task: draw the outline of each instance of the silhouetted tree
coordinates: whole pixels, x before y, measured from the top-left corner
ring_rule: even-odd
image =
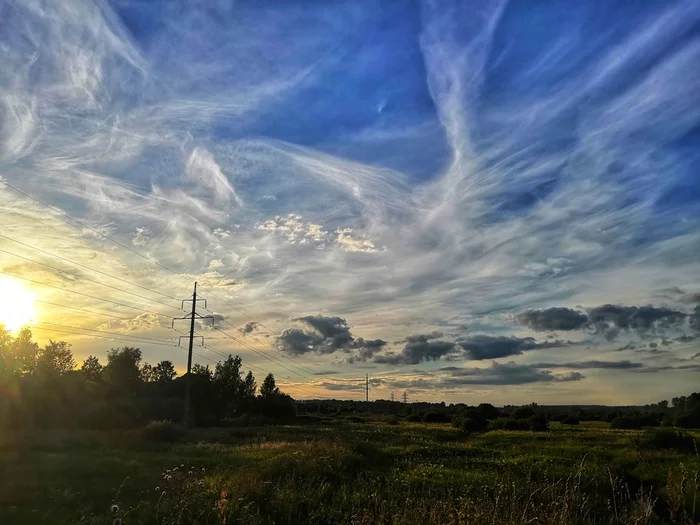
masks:
[[[162,385],[171,383],[177,375],[175,368],[172,362],[168,360],[163,360],[156,365],[153,369],[153,380],[157,383],[162,384]]]
[[[56,375],[67,373],[75,368],[75,362],[70,348],[70,344],[64,341],[56,341],[50,340],[44,348],[39,351],[36,361],[35,371],[43,374]]]
[[[132,347],[124,347],[122,348],[109,350],[107,356],[107,364],[104,370],[104,376],[108,383],[118,390],[124,392],[134,392],[142,382],[141,375],[140,364],[142,357],[140,349]]]
[[[255,379],[251,371],[249,371],[244,380],[242,393],[242,397],[247,398],[252,398],[256,395],[257,385]]]
[[[99,363],[99,359],[97,357],[90,355],[85,360],[81,368],[81,371],[86,377],[89,381],[97,381],[102,378],[103,366]]]
[[[265,378],[260,388],[260,394],[263,399],[269,398],[280,394],[279,390],[276,386],[276,382],[273,374],[269,373]]]

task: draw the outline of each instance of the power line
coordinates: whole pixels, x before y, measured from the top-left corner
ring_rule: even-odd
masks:
[[[266,359],[274,363],[288,371],[305,379],[311,380],[311,379],[287,367],[282,363],[276,360],[270,356],[250,346],[233,336],[215,326],[212,328],[226,335],[231,339],[241,344],[252,351]]]
[[[65,308],[95,315],[110,317],[115,319],[127,321],[131,320],[131,318],[125,317],[121,317],[101,312],[97,312],[80,308],[64,305],[43,300],[35,299],[35,302],[46,304],[62,308]]]
[[[170,305],[154,299],[110,285],[85,277],[67,271],[48,264],[39,262],[30,258],[20,255],[1,249],[0,252],[29,261],[35,264],[49,268],[53,270],[73,276],[81,280],[94,283],[118,291],[152,302],[171,308],[180,310],[180,308]]]
[[[127,334],[123,334],[81,327],[71,326],[57,323],[43,322],[40,324],[44,324],[54,326],[58,326],[71,329],[80,330],[102,334],[111,335],[124,338],[125,337],[145,340],[142,342],[150,342],[150,341],[170,344],[174,346],[173,342],[161,339],[157,339],[144,336],[132,336]]]
[[[299,370],[315,375],[316,373],[312,370],[306,368],[296,363],[290,358],[286,356],[277,350],[273,349],[276,353],[283,357],[292,363],[290,366],[293,366]],[[249,336],[263,346],[267,346],[263,342],[247,333],[243,330],[234,325],[227,320],[226,319],[222,319],[223,322],[231,326],[237,330],[245,336]],[[240,339],[241,343],[245,345]],[[247,348],[252,348],[251,346]],[[311,379],[307,377],[303,376],[309,379]]]
[[[106,299],[68,289],[54,285],[34,280],[4,271],[0,271],[0,274],[19,279],[36,284],[60,290],[65,292],[74,294],[117,305],[123,307],[129,308],[146,313],[152,314],[169,319],[174,317],[162,314],[152,311]]]
[[[79,332],[62,330],[58,329],[50,328],[45,328],[37,326],[32,328],[34,330],[45,331],[84,336],[91,338],[98,338],[112,340],[120,340],[127,341],[132,343],[137,342],[131,339],[127,339],[120,337],[98,336],[100,335],[87,334]],[[156,346],[166,346],[171,347],[175,345],[169,344],[154,343],[149,343]]]
[[[308,395],[314,396],[315,394],[312,392],[307,390],[303,387],[295,385],[288,385],[281,384],[284,388],[290,387],[298,390]],[[218,355],[225,359],[227,359],[229,356],[217,349],[208,345],[204,345],[204,349],[205,348]],[[261,375],[266,376],[269,372],[249,364],[244,367],[256,372]],[[215,364],[219,363],[199,354],[195,353],[195,354]],[[284,376],[278,376],[290,381],[294,381],[292,379]]]
[[[0,238],[5,239],[23,246],[67,262],[74,265],[90,270],[125,283],[153,293],[179,302],[179,299],[164,293],[149,288],[116,276],[100,270],[98,270],[89,266],[58,255],[39,248],[0,234]]]
[[[102,232],[90,226],[60,210],[42,201],[15,187],[4,180],[0,180],[5,186],[39,204],[48,208],[62,216],[87,229],[144,259],[152,263],[176,276],[181,277],[181,275],[159,262],[114,239]],[[232,305],[209,289],[210,294],[248,318],[271,331],[271,329],[262,323],[257,321],[242,310]],[[28,281],[60,289],[59,287],[36,282],[29,279],[23,278]],[[7,275],[18,277],[4,272],[0,272]],[[281,364],[279,365],[288,370],[288,368]],[[72,292],[81,295],[87,295],[76,292]],[[271,359],[263,354],[262,354],[267,359]],[[156,314],[161,316],[168,317],[161,314]],[[115,302],[105,300],[105,301],[114,303]],[[255,351],[252,347],[247,347]],[[298,375],[304,376],[292,371]],[[135,307],[130,307],[136,309]]]
[[[314,375],[316,375],[316,372],[296,362],[292,359],[275,349],[271,349],[276,353],[290,362],[292,366],[307,373]],[[225,323],[234,328],[244,336],[248,337],[254,340],[264,347],[267,345],[249,333],[233,324],[226,319],[220,319]],[[253,319],[253,322],[257,323],[259,325],[264,327],[263,324]],[[233,308],[236,308],[228,303],[225,303]],[[250,316],[246,316],[251,319],[252,319]]]
[[[2,180],[0,180],[2,184],[16,192],[52,210],[62,216],[112,242],[146,260],[176,275],[179,275],[171,269],[155,260],[148,257],[120,242],[113,239],[102,232],[72,217],[59,209],[52,206],[34,197]]]

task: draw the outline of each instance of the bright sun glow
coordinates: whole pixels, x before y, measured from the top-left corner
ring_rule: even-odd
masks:
[[[0,279],[0,324],[3,324],[8,330],[14,331],[35,320],[36,316],[35,303],[35,295],[21,284],[16,281],[9,279]]]

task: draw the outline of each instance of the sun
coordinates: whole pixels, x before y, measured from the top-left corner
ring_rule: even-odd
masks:
[[[32,322],[36,319],[35,296],[32,292],[16,281],[11,279],[0,279],[0,324],[4,325],[7,330],[15,331]]]

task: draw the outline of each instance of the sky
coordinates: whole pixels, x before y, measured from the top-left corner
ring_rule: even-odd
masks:
[[[207,347],[196,347],[195,363],[210,364],[232,351],[260,371],[273,371],[284,388],[297,397],[363,398],[364,377],[369,374],[372,399],[408,394],[411,400],[506,404],[643,404],[690,393],[697,388],[700,357],[700,5],[695,1],[384,1],[224,1],[154,0],[76,1],[0,0],[0,278],[19,283],[37,299],[32,329],[39,341],[70,340],[78,361],[135,340],[149,363],[170,358],[182,372],[187,357],[171,324],[196,280],[217,329],[197,323]],[[186,321],[175,321],[175,329],[186,332]]]

